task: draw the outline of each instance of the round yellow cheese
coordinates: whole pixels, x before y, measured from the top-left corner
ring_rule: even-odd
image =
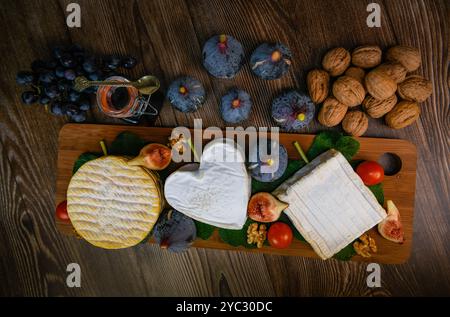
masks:
[[[67,193],[67,208],[70,219],[77,233],[88,242],[98,247],[109,249],[118,249],[130,247],[139,243],[149,234],[157,220],[162,209],[163,199],[159,178],[152,172],[141,167],[128,165],[128,158],[113,156],[106,156],[101,158],[87,162],[75,173],[70,182]]]

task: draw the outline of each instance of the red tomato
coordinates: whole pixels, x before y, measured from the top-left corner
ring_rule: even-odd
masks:
[[[67,222],[71,221],[70,220],[67,210],[67,201],[63,201],[57,206],[56,211],[56,216],[59,220]]]
[[[357,166],[356,172],[360,176],[363,181],[365,185],[370,186],[378,184],[382,182],[384,178],[384,170],[382,166],[376,162],[372,161],[365,161]]]
[[[270,244],[272,247],[281,249],[289,247],[292,241],[293,237],[293,233],[291,229],[287,224],[280,222],[276,222],[270,226],[268,233],[268,240]]]

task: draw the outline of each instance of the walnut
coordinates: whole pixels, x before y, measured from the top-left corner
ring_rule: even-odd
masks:
[[[346,70],[345,75],[353,78],[357,80],[363,85],[364,85],[364,82],[365,72],[362,68],[358,67],[350,67]]]
[[[185,139],[182,133],[178,136],[178,138],[169,138],[169,142],[168,146],[172,148],[177,150],[180,155],[182,155],[184,152]]]
[[[394,129],[400,129],[410,125],[416,121],[420,115],[421,110],[417,102],[411,101],[403,100],[396,105],[385,117],[386,124],[390,127]]]
[[[353,136],[360,136],[364,134],[368,128],[368,119],[366,115],[361,111],[349,111],[345,116],[342,122],[342,126],[345,132]]]
[[[349,107],[353,107],[357,106],[361,104],[365,96],[365,92],[364,88],[361,83],[360,83],[355,79],[351,77],[347,76],[340,77],[334,82],[332,90],[335,97],[338,100]]]
[[[380,64],[382,57],[382,53],[381,49],[377,46],[372,46],[368,45],[366,46],[362,46],[358,47],[353,51],[352,56],[352,64],[359,67],[364,68],[372,68]]]
[[[386,75],[392,79],[398,84],[404,81],[406,77],[407,73],[407,70],[400,63],[396,62],[386,62],[377,67],[375,70],[376,71],[380,72]]]
[[[340,102],[334,97],[330,96],[330,97],[326,98],[319,112],[318,117],[318,121],[323,125],[327,127],[332,127],[338,125],[343,119],[347,111],[348,107],[344,104]]]
[[[398,85],[398,93],[400,97],[406,100],[421,102],[425,101],[432,93],[432,82],[418,75],[413,75],[406,78],[405,81]]]
[[[397,83],[388,76],[382,73],[375,70],[370,71],[365,78],[365,86],[369,94],[375,98],[379,100],[384,100],[392,96],[395,92],[397,88]]]
[[[393,108],[397,103],[397,97],[395,94],[390,97],[384,100],[379,100],[374,98],[370,95],[367,95],[362,104],[365,111],[370,117],[375,118],[380,118],[393,109]]]
[[[264,224],[258,225],[258,223],[253,223],[248,226],[247,233],[247,243],[250,244],[256,244],[258,248],[262,248],[265,240],[266,240],[267,233],[266,229],[268,228]]]
[[[340,48],[335,48],[327,52],[322,61],[322,65],[325,70],[329,72],[330,75],[334,77],[343,74],[350,64],[351,58],[350,54],[345,48],[339,47]]]
[[[330,78],[328,73],[323,70],[316,69],[309,72],[307,76],[307,85],[310,97],[313,102],[317,104],[323,102],[328,95],[329,91],[329,82]]]
[[[375,240],[366,233],[365,233],[356,241],[353,244],[354,249],[357,254],[363,257],[367,258],[371,257],[371,253],[375,253],[377,252],[377,248]]]
[[[412,47],[399,45],[392,47],[387,51],[386,56],[386,60],[400,63],[404,67],[405,67],[408,72],[412,72],[418,69],[421,63],[421,57],[420,53],[418,49]]]

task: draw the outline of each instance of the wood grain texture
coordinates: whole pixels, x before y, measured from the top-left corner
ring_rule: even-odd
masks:
[[[82,29],[68,29],[65,24],[65,8],[69,0],[3,1],[0,18],[2,62],[0,66],[0,149],[2,156],[0,163],[0,264],[0,294],[36,296],[81,295],[179,295],[202,296],[220,295],[247,296],[300,296],[323,295],[333,296],[450,295],[450,232],[449,143],[450,99],[448,82],[449,74],[449,2],[444,0],[422,0],[378,1],[382,10],[382,27],[370,29],[366,26],[366,7],[369,1],[234,0],[150,0],[146,1],[104,0],[79,0],[82,10]],[[27,68],[34,59],[46,57],[52,44],[76,42],[98,53],[131,53],[143,61],[128,76],[135,78],[144,73],[153,73],[161,79],[164,88],[179,74],[189,74],[201,79],[208,91],[208,100],[200,111],[187,115],[175,111],[166,103],[155,125],[171,127],[181,125],[192,127],[194,118],[202,118],[204,125],[225,127],[217,111],[219,97],[231,86],[239,86],[247,90],[256,102],[251,117],[244,125],[270,126],[274,124],[268,112],[271,98],[284,88],[295,87],[305,90],[306,71],[319,65],[324,52],[331,47],[342,46],[349,48],[368,43],[380,44],[384,48],[398,43],[416,46],[421,50],[423,65],[417,72],[433,81],[433,96],[421,105],[423,111],[418,123],[400,131],[391,130],[378,120],[371,120],[366,136],[408,139],[417,146],[418,157],[414,228],[414,244],[411,258],[405,265],[382,265],[382,288],[370,289],[366,286],[366,265],[362,263],[345,263],[303,258],[197,249],[178,255],[170,254],[152,246],[140,246],[134,249],[111,252],[96,249],[76,239],[63,236],[57,231],[53,221],[58,132],[66,120],[50,116],[39,106],[26,107],[19,104],[20,89],[14,83],[15,72]],[[247,57],[262,40],[283,41],[291,48],[295,56],[292,70],[282,80],[266,82],[254,78],[247,64],[234,81],[212,79],[201,67],[200,59],[202,43],[211,35],[222,32],[232,34],[243,42]],[[82,266],[82,289],[66,288],[66,265],[73,261]],[[322,128],[315,122],[304,132],[313,133]]]
[[[405,234],[405,243],[401,245],[390,242],[382,238],[374,227],[371,231],[371,235],[375,240],[379,251],[370,258],[358,256],[352,257],[353,261],[371,262],[391,264],[400,264],[406,262],[409,258],[413,241],[413,227],[417,156],[415,146],[409,142],[402,140],[375,138],[359,138],[361,147],[354,159],[377,161],[384,153],[392,153],[398,156],[402,162],[401,170],[393,176],[386,176],[383,184],[386,200],[395,197],[396,206],[402,211],[401,215]],[[59,137],[55,207],[66,198],[67,189],[71,180],[74,163],[81,154],[87,152],[100,152],[99,143],[103,139],[107,145],[111,143],[119,133],[126,131],[134,133],[147,142],[166,144],[172,132],[172,128],[158,128],[85,124],[67,124],[61,129]],[[194,242],[193,247],[262,253],[275,255],[302,256],[319,258],[312,248],[304,243],[295,239],[289,249],[276,249],[268,246],[261,249],[247,249],[243,247],[235,248],[222,242],[216,230],[212,237],[206,241],[198,239]],[[314,135],[280,133],[280,142],[287,150],[290,159],[300,159],[299,155],[292,143],[297,140],[303,149],[308,149],[313,141]],[[63,233],[71,235],[76,235],[71,224],[60,221],[55,217],[58,229]],[[206,137],[202,140],[205,146],[208,141]],[[197,135],[191,129],[191,136]],[[233,138],[233,134],[227,137]]]

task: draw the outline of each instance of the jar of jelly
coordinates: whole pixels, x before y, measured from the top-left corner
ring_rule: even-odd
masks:
[[[150,96],[141,96],[136,88],[131,86],[99,86],[96,96],[97,100],[97,105],[100,111],[111,117],[120,118],[126,118],[137,117],[143,114],[156,115],[158,114],[157,109],[150,104]],[[104,80],[106,81],[129,82],[126,78],[119,76],[113,76]],[[151,110],[151,112],[147,112],[147,108]]]

